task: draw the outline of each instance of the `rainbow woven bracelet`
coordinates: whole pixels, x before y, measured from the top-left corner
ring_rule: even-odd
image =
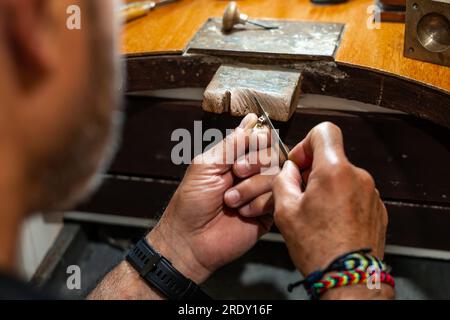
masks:
[[[291,292],[297,286],[303,285],[312,299],[319,299],[321,295],[329,289],[358,284],[368,284],[369,280],[374,281],[378,284],[384,283],[395,287],[395,282],[393,277],[389,274],[390,268],[379,259],[369,254],[371,248],[365,248],[342,255],[337,258],[326,268],[322,270],[318,270],[310,274],[303,280],[289,285],[287,290]]]
[[[345,287],[345,286],[361,284],[367,284],[369,278],[377,282],[387,284],[395,288],[395,282],[393,277],[389,273],[385,271],[381,271],[376,275],[377,271],[373,271],[369,274],[368,272],[358,269],[350,271],[345,271],[333,273],[326,276],[323,279],[312,284],[312,286],[307,289],[308,294],[313,298],[317,298],[324,294],[327,291],[334,288]]]

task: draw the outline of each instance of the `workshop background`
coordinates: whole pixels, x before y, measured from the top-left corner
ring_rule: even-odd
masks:
[[[124,258],[127,249],[158,220],[184,173],[185,167],[170,163],[170,133],[177,128],[186,128],[192,132],[193,121],[203,120],[204,128],[218,127],[222,130],[235,127],[239,119],[228,114],[241,115],[248,110],[238,103],[242,93],[242,81],[232,81],[224,76],[229,67],[236,74],[257,79],[251,89],[255,95],[271,102],[268,106],[285,143],[292,148],[316,123],[332,120],[342,128],[350,160],[373,175],[390,215],[386,259],[397,282],[397,299],[450,299],[450,143],[450,2],[415,0],[352,0],[348,1],[296,0],[241,0],[227,13],[228,0],[178,0],[163,5],[147,4],[143,7],[126,7],[119,11],[125,21],[121,48],[127,72],[125,79],[126,120],[122,145],[110,169],[103,177],[104,184],[90,199],[71,211],[52,215],[42,214],[28,220],[23,230],[20,259],[21,272],[31,283],[67,298],[82,299],[109,270]],[[237,299],[306,299],[305,291],[300,288],[289,294],[285,287],[301,277],[291,263],[279,233],[273,232],[241,258],[216,273],[204,286],[214,298]],[[80,266],[82,288],[71,290],[67,288],[68,268],[72,265]],[[274,92],[268,74],[270,79],[288,80]],[[228,26],[223,31],[220,27],[226,17]],[[231,99],[221,99],[232,90]]]

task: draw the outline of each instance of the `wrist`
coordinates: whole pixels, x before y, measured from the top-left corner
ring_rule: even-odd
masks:
[[[171,262],[172,266],[187,278],[189,278],[197,284],[203,283],[212,273],[198,261],[189,244],[184,237],[171,231],[169,227],[163,222],[155,227],[146,237],[147,242],[151,245],[153,249],[159,253]]]
[[[309,253],[304,255],[303,259],[299,259],[301,263],[296,263],[296,265],[301,272],[305,275],[308,275],[315,271],[324,269],[334,260],[338,257],[346,253],[365,247],[366,246],[359,246],[351,245],[347,246],[343,245],[335,245],[337,246],[327,248],[327,250],[321,250],[320,247]],[[337,243],[342,243],[338,239]]]
[[[139,274],[127,261],[123,261],[112,271],[108,274],[106,276],[98,286],[89,294],[88,299],[95,300],[157,300],[164,299],[164,296],[156,290],[154,290],[146,284],[145,280],[143,280]]]
[[[297,286],[303,285],[312,299],[331,299],[335,300],[344,299],[394,299],[395,280],[389,273],[390,267],[377,257],[369,254],[371,248],[361,248],[361,249],[348,252],[337,257],[325,267],[322,267],[311,273],[303,280],[289,285],[288,290],[290,291]]]
[[[366,284],[361,284],[342,287],[330,289],[321,296],[321,300],[389,300],[395,298],[395,289],[391,286],[387,284],[382,283],[380,288],[369,289]]]

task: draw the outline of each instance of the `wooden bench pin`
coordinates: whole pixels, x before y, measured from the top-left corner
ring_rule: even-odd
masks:
[[[301,74],[298,70],[278,69],[273,67],[241,65],[237,66],[226,65],[222,65],[217,71],[212,80],[207,87],[205,91],[202,106],[205,111],[216,113],[230,112],[234,116],[243,116],[249,113],[261,114],[254,102],[253,97],[255,96],[264,106],[271,119],[285,122],[289,120],[297,107],[300,95],[301,78]]]

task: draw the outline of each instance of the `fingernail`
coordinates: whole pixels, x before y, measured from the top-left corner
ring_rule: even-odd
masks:
[[[250,165],[249,161],[245,158],[241,158],[236,161],[235,170],[236,174],[240,177],[242,177],[246,175],[250,170]]]
[[[243,166],[247,166],[246,165],[247,162],[245,158],[239,158],[236,163],[239,165]]]
[[[239,128],[244,129],[248,123],[250,119],[250,115],[246,115],[241,122],[239,126]]]
[[[286,160],[283,165],[283,168],[281,169],[287,169],[289,165],[290,160]]]
[[[238,204],[241,198],[240,194],[236,189],[232,189],[232,190],[227,191],[225,195],[226,198],[228,203],[232,205],[234,205]]]
[[[241,174],[245,174],[248,170],[249,166],[248,163],[245,158],[242,158],[237,160],[236,164],[238,168],[239,173]]]

